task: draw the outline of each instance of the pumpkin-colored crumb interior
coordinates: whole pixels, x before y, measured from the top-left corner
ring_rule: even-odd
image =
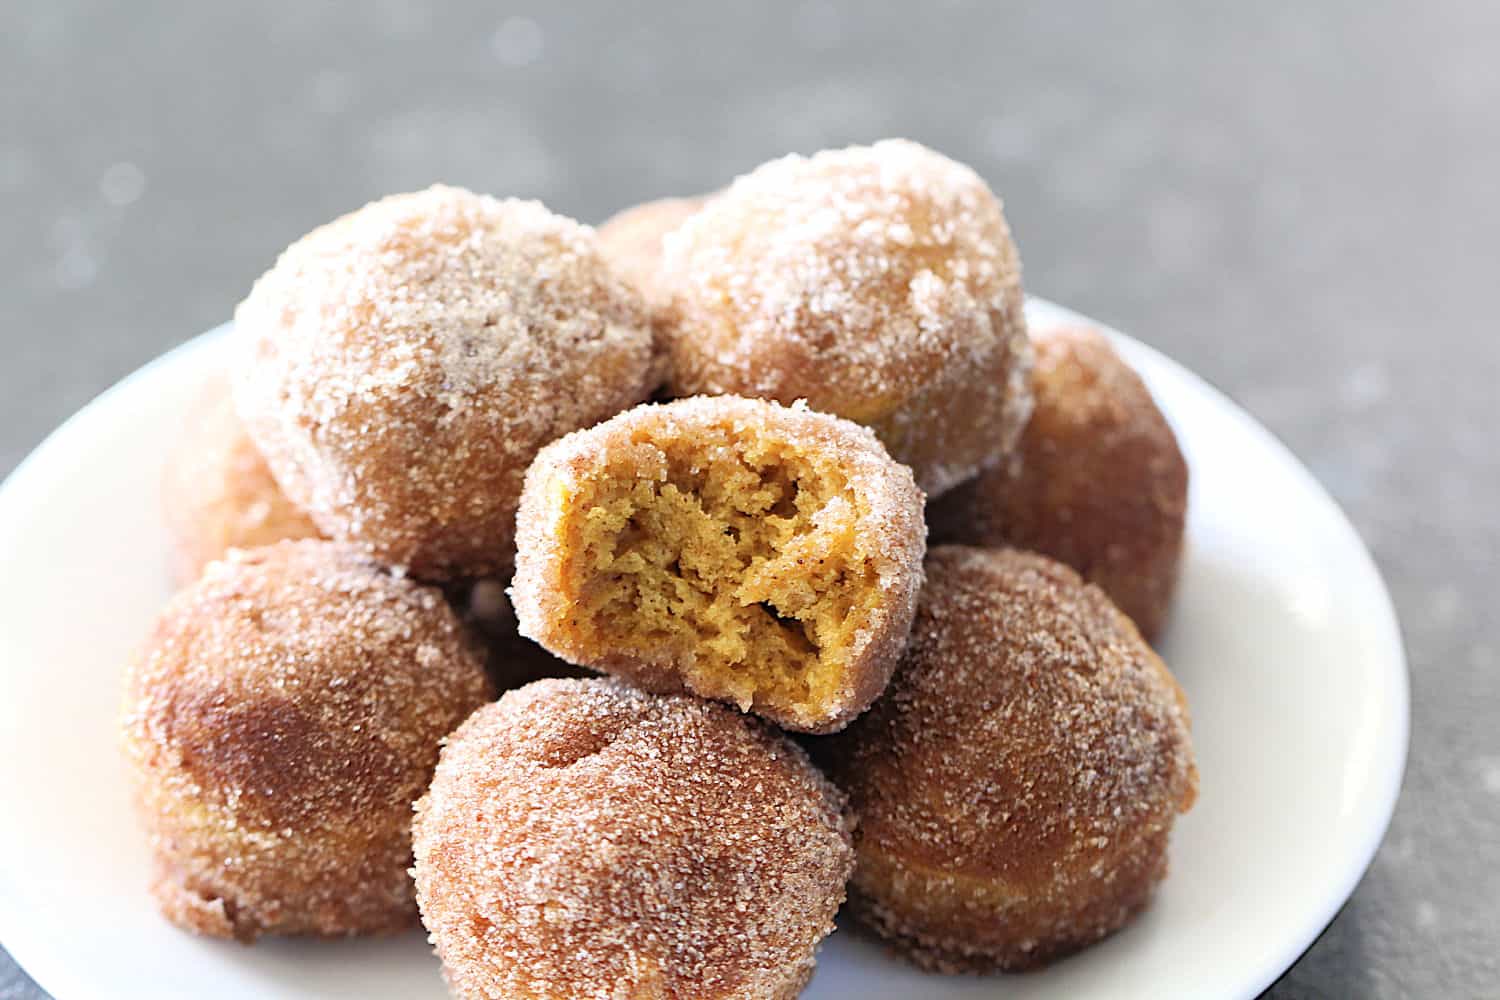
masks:
[[[565,588],[575,596],[578,616],[573,623],[581,649],[603,649],[678,669],[697,693],[797,715],[817,715],[840,690],[856,635],[870,619],[880,597],[869,539],[859,534],[864,508],[835,459],[808,453],[794,445],[723,427],[694,434],[692,440],[655,443],[665,460],[664,475],[632,466],[627,458],[586,479],[573,503],[572,552]]]

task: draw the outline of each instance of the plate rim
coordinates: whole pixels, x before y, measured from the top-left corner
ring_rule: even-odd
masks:
[[[1355,893],[1383,843],[1398,804],[1409,761],[1411,722],[1409,657],[1397,610],[1385,577],[1366,542],[1336,499],[1286,443],[1222,388],[1155,347],[1108,324],[1051,301],[1028,295],[1028,305],[1034,303],[1060,320],[1094,327],[1104,332],[1115,345],[1127,344],[1127,353],[1142,355],[1190,384],[1234,416],[1235,420],[1274,451],[1353,545],[1363,569],[1373,583],[1380,608],[1380,648],[1389,652],[1397,732],[1389,734],[1396,754],[1382,775],[1384,779],[1378,806],[1371,814],[1358,850],[1350,853],[1337,881],[1340,887],[1325,900],[1325,905],[1307,916],[1259,977],[1252,978],[1242,996],[1248,1000],[1259,996],[1289,971],[1327,929]]]
[[[1281,934],[1283,944],[1244,980],[1242,996],[1253,999],[1279,979],[1305,954],[1353,895],[1374,860],[1393,819],[1409,761],[1411,722],[1409,659],[1395,604],[1378,563],[1344,510],[1311,471],[1280,438],[1214,383],[1154,347],[1097,319],[1043,298],[1027,295],[1027,307],[1057,321],[1086,325],[1101,330],[1128,355],[1142,356],[1194,388],[1270,449],[1353,546],[1362,573],[1369,578],[1380,612],[1379,621],[1369,623],[1379,631],[1378,646],[1387,662],[1381,668],[1389,683],[1395,732],[1382,732],[1389,764],[1371,776],[1380,796],[1370,805],[1355,849],[1346,852],[1334,883],[1338,888],[1321,898],[1321,905],[1311,906],[1294,930]],[[232,327],[232,320],[217,325],[161,353],[116,381],[73,413],[34,446],[0,483],[0,525],[4,522],[19,486],[67,451],[66,445],[91,414],[161,369],[209,347]],[[66,991],[82,988],[80,983],[47,958],[24,926],[24,921],[10,908],[0,906],[0,942],[16,964],[44,990],[59,996],[46,982]],[[32,969],[45,970],[42,976],[32,976]]]

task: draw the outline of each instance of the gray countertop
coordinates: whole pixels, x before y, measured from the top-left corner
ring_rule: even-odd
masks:
[[[1276,997],[1500,996],[1500,629],[1492,589],[1500,549],[1496,302],[1500,254],[1500,5],[1491,0],[1414,3],[1108,4],[706,4],[654,11],[603,2],[507,9],[478,1],[435,8],[392,0],[344,6],[288,0],[239,5],[9,0],[0,32],[0,475],[83,402],[160,351],[221,321],[280,248],[313,225],[382,194],[445,180],[489,191],[529,195],[587,221],[649,196],[708,190],[770,155],[906,134],[976,166],[1005,197],[1032,290],[1131,331],[1217,383],[1289,443],[1348,511],[1387,575],[1410,647],[1414,728],[1405,790],[1384,848],[1343,913],[1269,995]],[[45,996],[0,951],[0,1000]]]

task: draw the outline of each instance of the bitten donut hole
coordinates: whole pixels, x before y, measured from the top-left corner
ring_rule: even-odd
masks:
[[[922,576],[923,502],[909,469],[893,462],[870,430],[812,409],[732,396],[702,396],[632,409],[593,428],[566,436],[543,449],[528,473],[519,511],[516,570],[511,587],[520,632],[572,663],[623,677],[651,691],[688,690],[704,698],[724,700],[797,732],[834,733],[866,709],[884,688],[907,637]]]
[[[859,535],[860,504],[839,468],[786,442],[754,439],[723,426],[691,440],[655,442],[661,463],[657,477],[641,476],[634,457],[587,480],[575,509],[582,511],[576,561],[579,629],[591,642],[633,657],[678,664],[692,688],[705,695],[792,712],[813,711],[837,694],[855,636],[880,598],[868,540]]]

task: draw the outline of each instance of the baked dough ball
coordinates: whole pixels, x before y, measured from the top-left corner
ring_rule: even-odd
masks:
[[[775,1000],[795,997],[812,975],[817,945],[831,930],[853,862],[843,798],[785,736],[728,708],[689,697],[650,695],[609,679],[539,681],[477,712],[448,739],[429,793],[417,805],[414,833],[418,901],[452,989],[458,997],[541,1000],[601,997]]]
[[[920,583],[925,537],[921,497],[907,468],[894,462],[867,428],[805,408],[725,396],[637,407],[589,430],[573,433],[543,450],[528,475],[518,520],[518,565],[511,592],[521,631],[568,661],[614,673],[656,692],[690,690],[705,697],[727,700],[793,730],[834,732],[865,709],[883,690],[906,639]]]
[[[226,376],[217,373],[207,380],[183,424],[183,433],[169,455],[163,478],[163,502],[166,524],[171,541],[173,573],[180,585],[195,580],[207,563],[223,556],[230,548],[250,548],[287,539],[318,537],[319,531],[310,519],[286,498],[234,410]]]
[[[974,171],[909,141],[885,141],[874,145],[775,160],[740,178],[664,239],[663,278],[674,300],[665,327],[672,395],[734,393],[808,405],[872,426],[896,459],[913,467],[919,486],[934,497],[998,460],[1012,447],[1029,412],[1030,345],[1026,337],[1019,263],[999,202]]]
[[[601,252],[618,274],[637,289],[650,306],[658,308],[671,299],[661,280],[662,241],[664,237],[701,208],[710,195],[682,198],[663,198],[639,204],[617,213],[600,226],[597,232]]]
[[[980,545],[1008,545],[1036,551],[1062,561],[1105,590],[1149,640],[1159,635],[1171,604],[1183,551],[1189,471],[1173,432],[1141,379],[1118,355],[1101,333],[1087,328],[1063,327],[1038,331],[1034,336],[1037,359],[1032,378],[1035,406],[1014,461],[993,468],[936,502],[930,516],[934,539]]]
[[[417,917],[409,869],[411,805],[429,783],[442,737],[493,694],[462,627],[438,591],[387,574],[346,545],[306,539],[232,553],[169,603],[127,674],[122,740],[157,868],[151,891],[168,920],[194,932],[249,941],[265,933],[332,936],[404,929]]]
[[[1176,814],[1191,807],[1197,788],[1185,698],[1167,669],[1107,597],[1061,564],[1030,553],[945,546],[934,548],[910,646],[887,695],[867,715],[816,749],[860,818],[850,899],[854,915],[923,967],[940,971],[1020,970],[1039,966],[1106,936],[1144,907],[1166,871],[1167,838]]]
[[[574,428],[590,425],[648,396],[652,386],[650,333],[639,296],[612,275],[600,256],[591,230],[552,213],[536,202],[495,199],[455,188],[435,187],[377,201],[303,237],[260,279],[235,314],[240,355],[234,388],[239,411],[285,492],[331,536],[355,542],[382,561],[433,579],[482,576],[508,567],[513,557],[514,515],[524,472],[540,446]]]

